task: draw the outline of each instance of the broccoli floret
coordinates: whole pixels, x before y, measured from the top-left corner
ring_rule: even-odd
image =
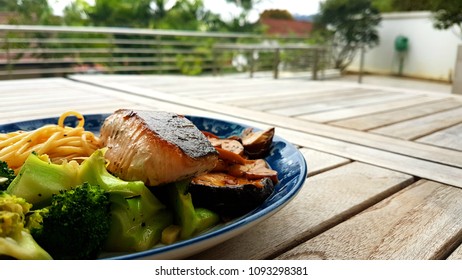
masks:
[[[0,161],[0,191],[2,191],[6,190],[16,176],[15,175],[14,171],[11,169],[9,167],[7,163],[3,161]]]
[[[40,246],[37,243],[27,229],[24,227],[25,223],[25,217],[32,205],[21,198],[8,194],[4,192],[0,192],[0,258],[9,257],[7,258],[22,259],[51,259],[51,256]]]
[[[162,230],[172,223],[173,219],[173,214],[165,209],[165,207],[151,192],[142,181],[124,181],[114,176],[107,171],[104,155],[105,150],[97,150],[87,159],[81,164],[81,180],[98,185],[110,193],[111,207],[111,227],[108,239],[105,248],[108,251],[141,251],[151,248],[160,241]]]
[[[96,151],[80,165],[70,162],[60,165],[51,163],[34,154],[30,155],[16,177],[7,189],[9,193],[23,197],[34,205],[34,209],[45,208],[50,205],[53,195],[76,186],[86,183],[100,187],[108,193],[111,206],[110,231],[104,247],[106,251],[139,251],[149,249],[160,241],[162,230],[173,222],[173,215],[141,181],[125,181],[109,173],[106,168],[106,161],[104,155],[106,149],[96,150]]]
[[[35,240],[55,259],[95,259],[102,250],[108,236],[110,228],[110,205],[109,194],[101,187],[85,183],[70,190],[61,190],[59,193],[52,196],[51,205],[47,207],[33,211],[34,213],[28,217],[27,226]]]
[[[50,204],[52,195],[60,192],[58,191],[69,189],[83,183],[79,178],[79,167],[78,163],[73,161],[60,164],[53,164],[47,159],[32,153],[26,160],[15,179],[11,183],[7,189],[8,193],[24,198],[36,208],[41,208]]]

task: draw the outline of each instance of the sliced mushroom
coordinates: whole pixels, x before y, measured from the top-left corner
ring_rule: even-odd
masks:
[[[263,158],[269,153],[274,135],[274,127],[264,130],[255,132],[251,129],[244,130],[241,136],[241,140],[244,147],[245,153],[250,159]]]

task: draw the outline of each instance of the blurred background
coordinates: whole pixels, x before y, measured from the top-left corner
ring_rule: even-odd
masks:
[[[458,51],[461,40],[462,0],[353,0],[183,0],[0,0],[0,79],[60,76],[77,73],[174,74],[191,75],[210,75],[239,74],[254,77],[271,74],[274,78],[301,75],[313,80],[355,76],[359,83],[366,74],[430,81],[452,86],[453,93],[462,92],[461,72],[462,62],[458,61]]]

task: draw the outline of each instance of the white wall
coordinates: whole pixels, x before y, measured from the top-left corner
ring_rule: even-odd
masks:
[[[406,36],[409,40],[409,48],[404,59],[402,75],[410,77],[430,79],[452,82],[457,54],[457,49],[458,45],[462,44],[462,39],[456,36],[453,30],[442,30],[434,29],[430,12],[413,12],[411,13],[391,13],[382,15],[382,21],[379,27],[380,44],[376,47],[366,52],[364,64],[364,71],[367,72],[380,74],[395,75],[399,73],[399,61],[398,54],[395,50],[394,45],[396,37],[400,35]],[[354,62],[349,66],[347,70],[354,71],[359,71],[359,53]]]

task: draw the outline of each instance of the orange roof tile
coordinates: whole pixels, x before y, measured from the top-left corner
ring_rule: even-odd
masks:
[[[310,34],[311,30],[312,30],[313,26],[312,22],[292,20],[278,19],[264,18],[259,21],[268,28],[266,32],[269,34],[288,35],[292,34],[301,35],[306,35]]]

